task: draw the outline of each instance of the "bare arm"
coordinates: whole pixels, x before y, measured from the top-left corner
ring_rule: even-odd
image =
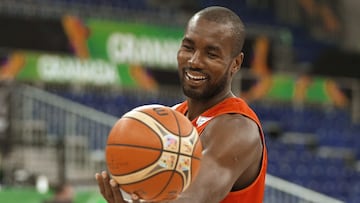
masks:
[[[258,127],[253,121],[243,116],[236,114],[228,114],[216,118],[210,122],[200,137],[203,145],[203,155],[198,175],[194,181],[187,190],[180,194],[177,199],[169,202],[176,203],[187,203],[191,202],[196,203],[218,203],[234,188],[242,188],[248,186],[256,177],[259,171],[262,152],[262,145]],[[104,179],[99,173],[96,177],[101,192],[105,199],[110,203],[121,203],[125,202],[122,197],[117,184],[110,185],[108,176]]]
[[[180,195],[178,199],[174,202],[178,203],[183,202],[202,202],[206,203],[215,202],[220,202],[231,190],[235,184],[239,187],[245,187],[251,183],[258,174],[261,160],[262,150],[261,140],[258,127],[253,121],[243,116],[236,114],[231,115],[224,115],[213,120],[206,128],[204,132],[200,135],[204,150],[199,173],[197,177],[187,190]],[[242,175],[246,173],[246,177]]]

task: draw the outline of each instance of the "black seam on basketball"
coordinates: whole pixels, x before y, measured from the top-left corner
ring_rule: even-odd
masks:
[[[157,119],[155,117],[148,113],[143,111],[137,111],[147,115],[153,119],[160,125],[169,131],[171,131]],[[131,118],[135,119],[136,118],[130,117],[125,116],[125,118]],[[135,120],[140,120],[138,119],[137,119]]]
[[[145,147],[141,146],[130,145],[122,144],[110,144],[106,146],[121,146],[137,148],[141,148],[149,150],[158,151],[160,151],[159,155],[155,160],[155,161],[142,167],[127,173],[117,174],[119,173],[112,173],[113,176],[124,176],[141,171],[141,170],[145,169],[150,166],[154,164],[159,161],[160,158],[162,154],[162,150],[158,148]]]
[[[164,185],[166,186],[157,194],[153,197],[152,197],[149,199],[150,201],[155,199],[156,198],[160,195],[162,194],[162,193],[169,184],[169,183],[172,178],[174,174],[174,173],[178,173],[178,174],[180,173],[175,170],[171,170],[172,174],[169,179],[168,183]],[[157,175],[159,175],[159,173],[155,173],[155,174],[152,175],[138,181],[136,181],[126,184],[120,184],[121,187],[121,185],[123,186],[135,184],[140,182],[144,182],[142,181],[147,180]],[[166,171],[161,171],[160,173],[165,172],[170,172],[170,170],[164,170]],[[182,187],[183,189],[185,185],[183,181]]]
[[[159,155],[157,157],[154,162],[152,162],[148,165],[142,167],[136,170],[132,171],[128,173],[120,174],[114,174],[112,175],[118,176],[122,176],[132,174],[132,173],[140,171],[146,168],[151,165],[156,163],[161,157],[163,150],[163,143],[161,139],[153,129],[144,122],[141,120],[133,117],[127,116],[123,116],[122,118],[132,119],[137,121],[141,123],[153,132],[159,140],[160,146],[161,144],[160,148],[155,148],[143,146],[126,144],[107,144],[107,146],[123,146],[140,148],[152,150],[156,151],[160,151]],[[157,121],[157,124],[159,121],[155,119],[153,119]],[[141,111],[140,111],[140,112],[144,113]]]
[[[194,155],[196,151],[197,143],[200,142],[201,142],[200,139],[199,134],[196,141],[196,142],[193,143],[193,151],[191,157],[198,160],[202,160],[200,159],[202,158],[195,156]],[[192,128],[191,135],[195,129],[196,130],[195,128]]]
[[[174,116],[177,126],[178,131],[179,143],[178,151],[177,153],[173,152],[171,153],[177,154],[176,162],[175,163],[175,167],[177,167],[177,166],[179,162],[180,153],[181,147],[181,141],[182,143],[181,135],[181,131],[178,119],[175,114],[175,112],[171,111],[170,111],[173,116]],[[171,174],[167,182],[157,195],[156,195],[151,199],[155,199],[160,195],[161,195],[164,190],[166,189],[173,177],[175,172],[176,172],[176,169],[174,170],[172,170]]]
[[[144,124],[144,126],[145,126],[149,129],[156,135],[158,134],[149,126],[144,122],[142,120],[132,117],[126,117],[128,116],[124,117],[125,118],[132,119],[140,122]],[[160,137],[158,136],[156,137],[158,137],[160,141],[161,147],[160,149],[163,149],[164,145],[163,147],[163,143]],[[158,123],[160,122],[152,117],[155,121],[157,121],[158,125],[159,124],[165,128],[165,126],[164,126],[160,123]],[[145,112],[139,111],[143,113]]]
[[[139,110],[136,112],[140,112],[145,114],[149,116],[156,121],[157,121],[158,125],[159,124],[170,132],[172,131],[164,125],[157,119],[154,117],[149,113]],[[169,108],[171,113],[175,118],[177,122],[178,127],[179,129],[179,124],[177,118],[175,114],[171,108]],[[187,137],[187,136],[191,135],[191,133],[187,135],[183,135],[183,137]],[[125,118],[134,118],[132,117],[122,116]],[[167,107],[163,107],[161,108],[165,108]]]
[[[140,182],[144,182],[142,181],[150,179],[153,177],[157,175],[159,175],[159,173],[172,171],[170,170],[166,170],[156,173],[152,174],[154,175],[148,176],[145,178],[140,179],[140,180],[129,183],[121,184],[119,185],[125,185],[123,186],[135,184]]]
[[[180,125],[180,119],[177,115],[176,112],[171,109],[168,111],[168,115],[172,115],[174,116],[177,127],[176,131],[178,131],[177,134],[164,125],[160,120],[155,118],[152,114],[140,110],[136,111],[143,114],[152,118],[154,123],[150,125],[140,119],[136,117],[128,116],[123,116],[122,118],[132,119],[141,123],[145,125],[147,129],[149,129],[156,135],[160,142],[161,148],[145,146],[141,146],[133,144],[113,144],[107,144],[107,146],[117,147],[121,147],[138,148],[147,150],[158,151],[159,154],[153,162],[134,171],[129,172],[125,174],[113,174],[113,176],[124,176],[141,171],[153,164],[157,164],[161,158],[164,152],[169,153],[177,156],[175,163],[175,168],[171,169],[167,169],[160,171],[140,180],[129,183],[123,184],[124,186],[138,183],[152,178],[155,176],[168,171],[168,178],[164,184],[160,191],[156,192],[151,199],[155,199],[162,195],[165,190],[169,187],[170,183],[176,174],[180,174],[182,177],[182,172],[178,171],[177,167],[180,161],[180,157],[186,157],[190,159],[190,163],[197,160],[200,161],[202,157],[195,157],[195,149],[197,142],[200,142],[199,137],[196,138],[196,142],[193,143],[194,149],[190,155],[188,154],[181,153],[181,148],[183,140],[181,139],[193,135],[196,130],[193,126],[189,134],[185,135],[182,135],[183,130]],[[164,149],[165,144],[163,138],[166,132],[178,137],[178,150],[174,151]],[[182,186],[182,191],[185,186],[188,179],[183,177]],[[152,129],[154,124],[158,129]],[[191,168],[187,173],[192,173]],[[156,130],[160,130],[159,134]],[[191,137],[192,140],[195,139]]]
[[[193,157],[194,152],[192,155],[185,154],[180,152],[179,153],[173,152],[175,151],[161,149],[157,148],[142,146],[138,145],[126,144],[107,144],[107,146],[122,146],[138,148],[148,149],[156,151],[166,152],[171,153],[178,154],[184,156],[189,157],[200,160],[201,158],[194,156]]]
[[[181,175],[178,171],[174,170],[168,170],[164,171],[161,172],[169,172],[171,171],[172,174],[171,174],[169,179],[167,183],[161,191],[153,197],[152,197],[149,199],[150,201],[156,199],[158,197],[159,197],[169,184],[170,181],[176,172],[177,173],[181,176]],[[144,182],[142,181],[147,180],[157,175],[159,175],[159,173],[155,173],[157,174],[153,174],[153,175],[146,178],[142,179],[141,180],[126,184],[120,184],[124,186],[134,184],[141,182]],[[183,181],[182,184],[182,190],[185,186],[184,182]]]
[[[130,147],[139,148],[148,149],[156,151],[165,151],[160,148],[158,148],[143,146],[139,145],[125,144],[117,144],[113,143],[115,144],[107,144],[107,146],[123,146]]]

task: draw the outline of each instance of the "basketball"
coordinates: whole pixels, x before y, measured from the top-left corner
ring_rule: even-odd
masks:
[[[196,129],[188,119],[180,113],[166,106],[153,104],[138,107],[126,113],[115,123],[108,136],[105,153],[107,167],[114,180],[119,184],[121,189],[130,194],[137,194],[141,199],[149,201],[157,201],[174,199],[191,184],[198,172],[202,154],[202,146]]]

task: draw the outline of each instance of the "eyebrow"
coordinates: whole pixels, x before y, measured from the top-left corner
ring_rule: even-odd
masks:
[[[221,52],[221,49],[217,46],[208,46],[207,45],[206,50],[209,51]]]
[[[211,51],[215,51],[219,52],[221,49],[217,46],[212,45],[208,45],[207,47],[206,45],[206,50]],[[182,41],[183,42],[189,43],[193,45],[196,43],[191,39],[186,37],[184,37]]]
[[[189,38],[185,37],[186,38],[183,38],[182,42],[186,42],[192,44],[192,45],[195,44],[194,41]]]

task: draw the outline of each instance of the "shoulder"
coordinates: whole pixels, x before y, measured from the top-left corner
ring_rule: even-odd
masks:
[[[249,118],[240,114],[224,114],[213,119],[206,127],[200,137],[202,142],[205,154],[207,154],[224,167],[234,172],[236,177],[246,171],[251,166],[255,164],[258,168],[258,164],[261,159],[264,145],[262,143],[260,130],[256,122]]]
[[[210,122],[206,127],[202,134],[202,136],[211,138],[213,140],[223,140],[227,141],[231,140],[235,142],[244,142],[242,141],[251,142],[261,139],[260,130],[258,126],[255,121],[243,115],[239,114],[224,114],[217,117],[210,121]]]
[[[204,149],[209,151],[220,156],[229,157],[229,154],[232,154],[236,156],[240,155],[253,154],[262,154],[262,147],[260,130],[255,121],[247,117],[240,114],[224,114],[213,119],[206,127],[200,137],[203,145]]]

